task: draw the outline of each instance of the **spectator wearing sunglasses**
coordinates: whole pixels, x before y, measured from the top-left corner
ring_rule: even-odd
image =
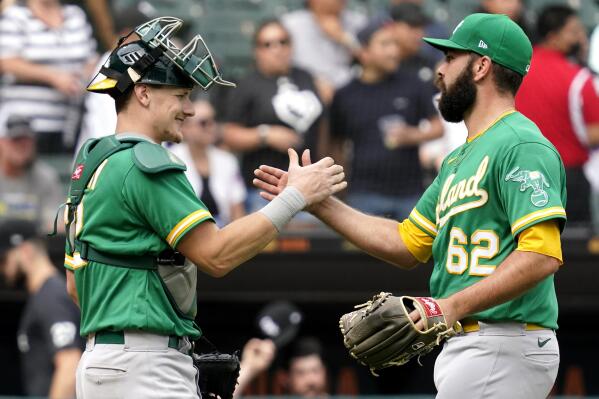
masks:
[[[244,202],[246,198],[246,189],[242,179],[237,158],[230,153],[215,146],[217,139],[217,126],[215,120],[215,110],[207,100],[196,100],[194,104],[195,115],[186,119],[182,126],[184,143],[171,147],[171,151],[184,161],[187,166],[186,175],[198,197],[210,211],[219,227],[223,226],[245,215]]]
[[[255,69],[238,82],[238,87],[228,98],[224,119],[223,134],[224,143],[232,150],[240,153],[244,181],[248,190],[247,210],[252,213],[266,204],[252,184],[254,169],[263,163],[287,170],[288,162],[287,150],[291,148],[301,151],[307,147],[315,151],[321,134],[323,106],[317,91],[313,77],[307,72],[291,65],[292,45],[289,33],[278,20],[270,20],[263,23],[258,27],[254,36],[254,47]]]

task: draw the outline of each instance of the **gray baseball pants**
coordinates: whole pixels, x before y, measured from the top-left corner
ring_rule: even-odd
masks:
[[[86,348],[77,367],[76,386],[77,399],[106,399],[162,398],[200,399],[197,385],[198,371],[193,365],[192,359],[188,354],[192,344],[187,340],[183,340],[179,350],[168,347],[168,337],[149,333],[128,331],[124,333],[125,344],[96,344],[92,333],[88,338]]]
[[[438,392],[436,399],[457,399],[461,398],[476,399],[546,399],[552,388],[557,375],[560,357],[557,339],[553,330],[548,329],[532,331],[527,331],[522,323],[498,323],[488,324],[479,322],[480,331],[461,334],[448,340],[445,344],[435,363],[434,379]]]

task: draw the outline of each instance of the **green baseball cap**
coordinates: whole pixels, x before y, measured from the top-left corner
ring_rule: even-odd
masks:
[[[456,50],[469,51],[488,57],[494,62],[512,70],[523,76],[529,71],[532,54],[532,44],[522,29],[506,15],[480,13],[476,13],[468,16],[457,25],[449,39],[423,38],[425,42],[443,51],[452,49]]]

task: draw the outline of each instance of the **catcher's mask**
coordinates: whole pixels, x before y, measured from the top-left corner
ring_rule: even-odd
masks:
[[[158,17],[137,27],[126,36],[120,39],[117,47],[111,54],[87,88],[87,91],[110,94],[114,99],[118,97],[134,84],[141,83],[191,88],[197,84],[206,90],[214,83],[221,85],[235,87],[233,83],[223,80],[212,56],[203,39],[200,35],[196,35],[185,46],[180,49],[170,40],[183,24],[182,20],[172,17]],[[131,34],[136,34],[141,39],[121,45]]]

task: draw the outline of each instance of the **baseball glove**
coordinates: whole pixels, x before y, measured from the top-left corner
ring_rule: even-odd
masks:
[[[199,377],[198,384],[203,398],[222,399],[231,399],[236,386],[240,370],[239,351],[232,354],[225,354],[217,352],[208,353],[199,355],[194,353],[193,358],[194,364],[199,371]]]
[[[415,356],[420,357],[428,353],[445,338],[451,337],[456,334],[454,328],[449,328],[446,323],[445,318],[438,304],[433,298],[425,297],[393,296],[389,293],[381,292],[366,303],[356,306],[357,310],[343,315],[339,322],[345,345],[349,350],[351,356],[357,359],[359,363],[369,367],[372,373],[377,375],[374,371],[392,366],[405,364]],[[425,326],[421,332],[408,315],[414,310],[418,311]]]

